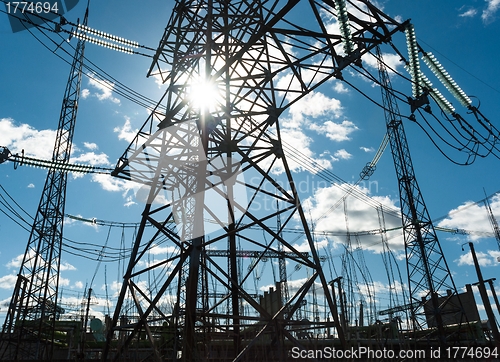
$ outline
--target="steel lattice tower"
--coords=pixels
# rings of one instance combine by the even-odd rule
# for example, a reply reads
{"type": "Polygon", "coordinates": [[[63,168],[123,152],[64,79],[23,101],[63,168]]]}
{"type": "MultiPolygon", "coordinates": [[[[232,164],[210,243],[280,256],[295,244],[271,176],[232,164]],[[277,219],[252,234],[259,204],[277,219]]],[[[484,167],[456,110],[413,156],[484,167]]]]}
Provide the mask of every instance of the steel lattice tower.
{"type": "MultiPolygon", "coordinates": [[[[53,351],[55,322],[64,311],[58,304],[58,290],[67,179],[67,172],[63,170],[49,169],[17,280],[2,331],[0,352],[1,359],[20,360],[51,360],[53,351]]],[[[62,104],[52,159],[59,164],[69,163],[79,99],[85,43],[80,39],[77,44],[62,104]]],[[[87,9],[83,24],[87,23],[88,13],[87,9]]]]}
{"type": "MultiPolygon", "coordinates": [[[[404,237],[410,300],[409,307],[412,318],[412,327],[414,331],[425,328],[426,323],[429,327],[437,327],[437,336],[442,343],[446,343],[447,334],[444,329],[447,324],[458,319],[459,324],[467,322],[460,299],[456,297],[458,293],[424,200],[422,193],[418,185],[401,116],[388,73],[382,61],[382,54],[377,47],[380,81],[388,136],[393,158],[398,182],[402,216],[403,233],[404,237]]],[[[428,333],[433,334],[433,330],[429,328],[428,333]]]]}
{"type": "MultiPolygon", "coordinates": [[[[309,296],[315,284],[321,290],[340,341],[345,346],[344,334],[293,181],[282,147],[279,118],[284,111],[329,80],[342,77],[342,70],[356,62],[379,43],[387,41],[403,27],[366,1],[354,2],[365,12],[357,16],[346,12],[345,1],[176,1],[176,3],[148,75],[160,76],[168,89],[117,164],[114,175],[143,184],[140,195],[146,206],[108,334],[108,341],[103,357],[124,360],[128,358],[179,358],[190,362],[207,358],[231,360],[285,360],[288,347],[301,345],[293,327],[305,328],[296,319],[298,309],[309,296]],[[279,285],[260,301],[254,299],[245,286],[254,268],[260,265],[268,252],[286,255],[286,259],[299,265],[306,278],[289,290],[289,299],[282,305],[279,285]],[[276,229],[278,218],[282,229],[298,222],[304,233],[310,252],[303,254],[276,229]],[[336,17],[343,26],[335,34],[326,29],[325,19],[336,17]],[[246,263],[240,248],[253,251],[254,262],[248,269],[240,266],[246,263]],[[147,264],[147,255],[161,249],[167,256],[159,261],[147,264]],[[277,169],[283,171],[287,183],[277,183],[272,172],[277,169]],[[156,277],[153,293],[144,283],[152,272],[156,277]],[[200,105],[200,99],[215,94],[216,104],[200,105]],[[110,349],[114,336],[119,338],[118,352],[112,355],[110,349]],[[212,251],[227,251],[224,258],[217,258],[212,251]],[[310,19],[307,24],[295,25],[303,17],[310,19]],[[229,345],[216,342],[221,340],[233,340],[229,345]],[[205,93],[196,92],[201,86],[205,93]]],[[[311,331],[327,327],[327,321],[316,321],[307,326],[311,331]]]]}

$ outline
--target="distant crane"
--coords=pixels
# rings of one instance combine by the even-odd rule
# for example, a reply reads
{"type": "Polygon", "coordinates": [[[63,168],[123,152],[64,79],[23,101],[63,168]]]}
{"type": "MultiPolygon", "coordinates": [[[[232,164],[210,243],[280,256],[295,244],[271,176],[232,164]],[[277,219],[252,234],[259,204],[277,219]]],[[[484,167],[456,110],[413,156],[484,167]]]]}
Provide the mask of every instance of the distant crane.
{"type": "MultiPolygon", "coordinates": [[[[66,190],[67,172],[55,167],[49,170],[18,276],[1,335],[0,344],[0,359],[16,360],[21,359],[48,360],[52,358],[53,348],[56,338],[54,333],[56,321],[64,311],[58,304],[58,291],[66,190]]],[[[78,40],[62,104],[52,162],[58,165],[69,163],[79,100],[85,44],[85,40],[78,40]]],[[[88,7],[82,24],[87,25],[88,7]]]]}

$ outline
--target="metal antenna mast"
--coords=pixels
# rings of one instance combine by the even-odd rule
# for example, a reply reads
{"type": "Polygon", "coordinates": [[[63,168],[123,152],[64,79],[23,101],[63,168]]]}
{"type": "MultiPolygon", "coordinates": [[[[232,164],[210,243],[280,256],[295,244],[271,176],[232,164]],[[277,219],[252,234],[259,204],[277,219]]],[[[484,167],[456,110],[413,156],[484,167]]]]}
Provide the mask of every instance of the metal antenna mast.
{"type": "Polygon", "coordinates": [[[413,326],[414,330],[422,329],[426,321],[429,326],[437,327],[438,337],[442,342],[446,344],[444,327],[458,317],[459,323],[465,322],[465,315],[459,301],[451,302],[452,296],[457,296],[457,291],[423,198],[417,182],[399,109],[385,65],[379,47],[377,53],[381,88],[387,129],[398,181],[401,207],[410,297],[409,307],[411,308],[413,326]],[[424,309],[428,317],[425,321],[424,309]]]}
{"type": "MultiPolygon", "coordinates": [[[[37,360],[48,360],[52,358],[53,346],[56,341],[54,333],[56,321],[64,311],[58,304],[58,291],[64,215],[67,178],[67,172],[56,168],[49,168],[42,194],[18,276],[1,335],[0,355],[1,359],[18,360],[28,359],[37,360]]],[[[70,156],[79,100],[85,44],[84,40],[78,40],[62,104],[52,161],[56,164],[68,164],[70,156]]],[[[88,7],[82,24],[87,25],[88,7]]]]}

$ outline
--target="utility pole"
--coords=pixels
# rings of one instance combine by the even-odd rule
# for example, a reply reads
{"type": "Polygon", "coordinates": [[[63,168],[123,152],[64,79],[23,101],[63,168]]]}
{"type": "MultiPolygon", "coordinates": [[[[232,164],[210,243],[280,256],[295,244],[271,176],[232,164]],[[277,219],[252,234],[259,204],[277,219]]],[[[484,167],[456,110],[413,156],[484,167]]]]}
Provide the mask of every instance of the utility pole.
{"type": "Polygon", "coordinates": [[[493,336],[498,345],[500,342],[500,335],[497,324],[491,305],[487,292],[485,284],[475,250],[473,243],[469,242],[468,244],[470,248],[472,256],[478,279],[478,287],[480,294],[490,325],[493,336]]]}

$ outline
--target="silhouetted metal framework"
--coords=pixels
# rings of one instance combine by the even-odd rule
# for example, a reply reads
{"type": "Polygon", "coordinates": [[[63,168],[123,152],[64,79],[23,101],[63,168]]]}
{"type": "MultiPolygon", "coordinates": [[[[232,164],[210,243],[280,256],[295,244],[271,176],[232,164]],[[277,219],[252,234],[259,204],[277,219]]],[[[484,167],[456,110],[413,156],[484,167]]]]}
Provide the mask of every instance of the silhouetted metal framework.
{"type": "MultiPolygon", "coordinates": [[[[58,291],[64,215],[67,178],[67,171],[56,167],[50,167],[48,173],[18,276],[1,335],[0,360],[51,360],[54,344],[59,342],[54,333],[55,323],[64,311],[58,304],[58,291]]],[[[60,165],[69,163],[79,99],[85,43],[80,40],[77,44],[63,100],[52,158],[53,165],[60,165]]],[[[83,23],[87,23],[88,9],[83,23]]]]}
{"type": "MultiPolygon", "coordinates": [[[[382,60],[382,54],[377,47],[377,53],[380,79],[386,124],[399,187],[408,279],[410,303],[401,310],[410,309],[412,318],[412,327],[414,331],[430,327],[437,327],[437,337],[441,343],[446,343],[446,339],[452,337],[452,333],[445,333],[444,326],[452,324],[459,324],[467,322],[464,311],[459,299],[455,300],[458,293],[430,217],[416,178],[404,129],[398,105],[387,70],[382,60]]],[[[429,328],[427,337],[436,338],[435,329],[429,328]]]]}
{"type": "MultiPolygon", "coordinates": [[[[288,347],[302,345],[293,328],[298,325],[297,312],[316,285],[334,322],[314,321],[307,328],[319,334],[333,325],[342,344],[347,345],[339,324],[337,312],[282,149],[279,118],[285,110],[331,79],[342,78],[342,71],[380,43],[388,41],[402,26],[366,1],[351,1],[355,11],[347,13],[344,1],[249,1],[177,1],[148,75],[161,77],[167,90],[118,163],[113,175],[144,184],[139,194],[146,205],[109,331],[103,359],[152,358],[158,360],[182,356],[182,360],[285,360],[288,347]],[[246,283],[267,252],[281,253],[286,252],[286,259],[297,264],[303,278],[288,283],[289,297],[285,305],[259,302],[250,297],[246,283]],[[310,255],[306,257],[276,228],[278,215],[282,229],[300,223],[310,255]],[[261,256],[248,268],[250,261],[238,256],[239,249],[260,251],[261,256]],[[164,252],[164,259],[151,265],[147,263],[147,255],[160,249],[164,252]],[[229,257],[221,261],[206,253],[212,249],[229,251],[229,257]],[[327,19],[343,18],[341,30],[326,29],[327,19]],[[286,183],[275,181],[274,170],[283,171],[286,183]],[[153,273],[156,277],[153,287],[146,287],[145,279],[153,273]],[[211,105],[202,105],[200,101],[210,95],[216,95],[211,105]],[[119,348],[111,353],[114,337],[118,338],[119,348]],[[155,225],[154,233],[145,228],[146,222],[155,225]],[[201,96],[197,88],[206,88],[201,96]],[[212,293],[204,293],[208,285],[212,293]]],[[[271,295],[282,289],[278,285],[271,295]]]]}
{"type": "Polygon", "coordinates": [[[500,228],[491,208],[491,206],[488,197],[485,191],[485,197],[484,202],[486,210],[488,214],[488,218],[493,229],[494,235],[497,242],[497,245],[500,251],[500,228]]]}

